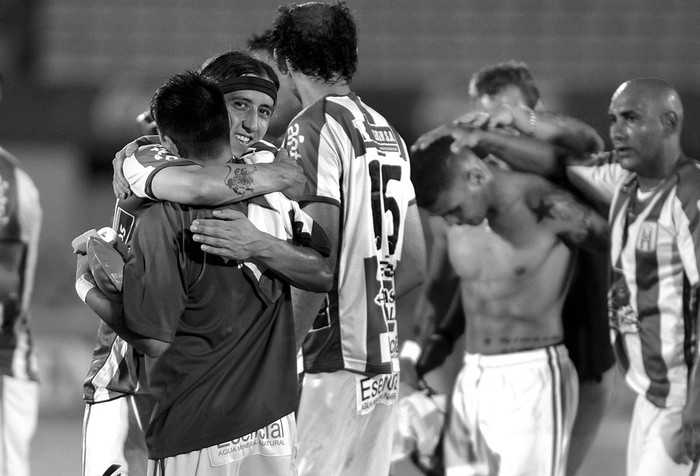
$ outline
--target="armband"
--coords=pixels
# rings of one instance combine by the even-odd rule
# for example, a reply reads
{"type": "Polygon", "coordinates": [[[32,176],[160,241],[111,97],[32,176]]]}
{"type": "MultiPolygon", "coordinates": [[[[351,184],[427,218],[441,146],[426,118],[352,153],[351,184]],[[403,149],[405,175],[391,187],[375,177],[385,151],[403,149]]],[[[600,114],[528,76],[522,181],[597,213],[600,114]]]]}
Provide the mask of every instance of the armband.
{"type": "Polygon", "coordinates": [[[410,340],[406,340],[401,347],[400,356],[401,359],[407,359],[415,365],[420,357],[422,352],[420,345],[414,341],[410,340]]]}
{"type": "Polygon", "coordinates": [[[96,287],[96,285],[88,279],[89,274],[85,273],[78,277],[75,283],[75,288],[78,295],[83,302],[86,302],[86,297],[90,290],[96,287]]]}

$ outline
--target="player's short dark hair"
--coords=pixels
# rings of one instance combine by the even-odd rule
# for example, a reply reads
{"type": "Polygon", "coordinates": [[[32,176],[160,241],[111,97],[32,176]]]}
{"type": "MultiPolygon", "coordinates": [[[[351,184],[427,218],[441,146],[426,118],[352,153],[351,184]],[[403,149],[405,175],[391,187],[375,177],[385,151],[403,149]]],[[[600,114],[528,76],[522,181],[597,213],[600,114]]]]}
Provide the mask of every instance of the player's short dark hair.
{"type": "Polygon", "coordinates": [[[188,71],[171,77],[156,92],[150,102],[150,111],[161,133],[171,138],[178,147],[181,156],[187,157],[197,154],[206,154],[216,151],[222,141],[229,142],[229,118],[223,94],[214,80],[197,72],[188,71]]]}
{"type": "Polygon", "coordinates": [[[248,75],[253,75],[265,78],[271,80],[279,89],[279,80],[273,68],[264,62],[253,57],[248,54],[238,51],[231,51],[225,53],[219,54],[207,60],[202,66],[200,70],[201,73],[214,79],[215,81],[220,82],[230,78],[248,75]]]}
{"type": "Polygon", "coordinates": [[[301,3],[279,6],[272,32],[272,42],[280,57],[288,61],[293,69],[305,75],[331,83],[342,81],[350,82],[357,68],[357,28],[350,10],[343,1],[329,3],[317,2],[301,3]]]}
{"type": "Polygon", "coordinates": [[[450,147],[454,140],[450,135],[435,140],[424,149],[413,151],[411,155],[411,180],[415,189],[417,206],[429,209],[435,202],[441,190],[452,182],[454,173],[451,169],[452,162],[455,158],[455,154],[451,151],[450,147]]]}
{"type": "Polygon", "coordinates": [[[474,73],[471,78],[469,84],[469,95],[473,100],[484,95],[492,96],[499,93],[509,86],[514,86],[519,88],[525,99],[527,107],[534,108],[540,98],[540,93],[533,76],[526,63],[511,60],[509,61],[487,66],[474,73]]]}

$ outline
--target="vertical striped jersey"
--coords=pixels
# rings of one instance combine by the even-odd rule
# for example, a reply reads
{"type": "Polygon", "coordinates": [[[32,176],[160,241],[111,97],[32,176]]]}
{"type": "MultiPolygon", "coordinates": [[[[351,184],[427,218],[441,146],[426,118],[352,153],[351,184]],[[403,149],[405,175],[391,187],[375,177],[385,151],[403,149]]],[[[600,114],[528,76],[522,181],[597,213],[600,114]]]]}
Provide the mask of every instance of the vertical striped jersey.
{"type": "MultiPolygon", "coordinates": [[[[611,259],[613,274],[609,298],[609,309],[612,338],[618,362],[624,371],[627,383],[637,393],[643,395],[657,407],[683,405],[686,400],[688,376],[696,354],[698,306],[697,297],[700,278],[700,168],[694,160],[683,158],[671,175],[651,191],[640,191],[636,174],[625,172],[611,174],[619,177],[610,212],[611,234],[611,259]]],[[[609,164],[602,167],[622,169],[617,164],[609,164]]]]}
{"type": "MultiPolygon", "coordinates": [[[[145,380],[140,362],[142,357],[101,320],[91,361],[83,386],[83,399],[89,403],[99,403],[135,393],[137,389],[145,391],[143,384],[145,380]]],[[[134,153],[125,160],[124,173],[134,193],[125,199],[118,199],[115,206],[112,227],[125,243],[129,243],[138,218],[156,199],[148,190],[153,176],[164,167],[174,164],[192,165],[191,161],[185,161],[173,155],[164,147],[158,144],[153,144],[143,141],[134,153]]]]}
{"type": "Polygon", "coordinates": [[[29,302],[32,292],[37,256],[42,211],[40,206],[38,190],[27,174],[17,166],[16,160],[4,149],[0,148],[0,348],[0,374],[27,380],[38,381],[38,366],[30,330],[29,302]]]}
{"type": "Polygon", "coordinates": [[[299,113],[288,128],[285,144],[290,156],[304,168],[307,182],[301,203],[322,202],[337,205],[340,211],[338,254],[334,284],[303,345],[305,372],[323,372],[343,369],[369,375],[398,371],[397,317],[394,284],[394,272],[401,255],[406,215],[409,203],[416,199],[410,179],[410,168],[407,151],[403,140],[385,118],[362,102],[354,93],[344,95],[330,95],[318,101],[299,113]]]}

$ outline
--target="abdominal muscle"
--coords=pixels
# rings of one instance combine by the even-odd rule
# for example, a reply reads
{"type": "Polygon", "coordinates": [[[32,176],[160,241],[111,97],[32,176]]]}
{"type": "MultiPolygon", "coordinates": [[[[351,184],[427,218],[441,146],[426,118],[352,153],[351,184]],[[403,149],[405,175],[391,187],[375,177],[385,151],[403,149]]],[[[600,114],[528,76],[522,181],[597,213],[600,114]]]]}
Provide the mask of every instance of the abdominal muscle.
{"type": "Polygon", "coordinates": [[[514,246],[492,231],[486,225],[453,227],[448,232],[448,250],[451,263],[461,280],[461,296],[466,318],[466,348],[469,353],[497,354],[527,350],[560,343],[563,335],[561,313],[563,302],[568,284],[572,253],[566,246],[554,237],[540,236],[534,237],[531,245],[514,246]]]}

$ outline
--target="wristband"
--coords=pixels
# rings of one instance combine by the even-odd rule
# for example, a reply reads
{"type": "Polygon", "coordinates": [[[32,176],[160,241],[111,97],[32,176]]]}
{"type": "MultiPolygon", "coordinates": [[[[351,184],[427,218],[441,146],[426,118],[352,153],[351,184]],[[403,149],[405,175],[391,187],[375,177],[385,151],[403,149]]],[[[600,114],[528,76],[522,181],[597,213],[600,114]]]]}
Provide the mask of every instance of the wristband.
{"type": "Polygon", "coordinates": [[[422,352],[420,345],[414,341],[410,340],[406,340],[401,347],[400,356],[401,359],[407,359],[415,365],[420,357],[422,352]]]}
{"type": "Polygon", "coordinates": [[[78,277],[75,283],[75,288],[78,295],[83,302],[86,302],[86,297],[90,290],[96,287],[94,283],[93,283],[87,278],[90,274],[86,273],[78,277]]]}

